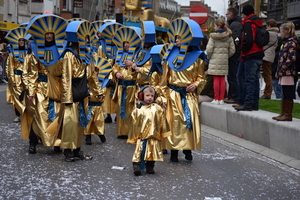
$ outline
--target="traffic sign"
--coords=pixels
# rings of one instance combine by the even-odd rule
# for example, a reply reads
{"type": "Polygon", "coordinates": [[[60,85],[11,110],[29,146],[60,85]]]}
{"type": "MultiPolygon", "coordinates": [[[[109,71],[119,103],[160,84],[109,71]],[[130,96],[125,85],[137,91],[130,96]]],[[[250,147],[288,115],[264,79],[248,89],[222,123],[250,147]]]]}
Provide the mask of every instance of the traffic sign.
{"type": "Polygon", "coordinates": [[[207,21],[208,17],[208,12],[206,8],[206,7],[199,5],[195,5],[197,6],[194,6],[190,9],[189,14],[189,18],[195,21],[199,24],[201,25],[205,23],[207,21]]]}

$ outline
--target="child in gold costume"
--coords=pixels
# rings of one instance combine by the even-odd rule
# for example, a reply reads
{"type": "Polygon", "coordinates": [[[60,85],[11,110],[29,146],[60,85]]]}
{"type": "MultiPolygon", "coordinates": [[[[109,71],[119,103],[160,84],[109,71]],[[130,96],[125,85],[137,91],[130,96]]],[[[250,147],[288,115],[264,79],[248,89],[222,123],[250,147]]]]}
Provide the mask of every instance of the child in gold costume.
{"type": "Polygon", "coordinates": [[[163,109],[158,104],[154,103],[156,95],[154,88],[150,86],[144,86],[138,94],[139,99],[141,105],[134,109],[132,113],[133,125],[133,131],[134,139],[131,139],[131,141],[135,141],[136,147],[132,160],[134,173],[136,176],[140,175],[142,170],[146,167],[146,172],[150,174],[154,174],[154,167],[155,161],[163,161],[163,157],[161,140],[171,134],[165,127],[167,127],[164,123],[165,121],[163,117],[163,109]]]}

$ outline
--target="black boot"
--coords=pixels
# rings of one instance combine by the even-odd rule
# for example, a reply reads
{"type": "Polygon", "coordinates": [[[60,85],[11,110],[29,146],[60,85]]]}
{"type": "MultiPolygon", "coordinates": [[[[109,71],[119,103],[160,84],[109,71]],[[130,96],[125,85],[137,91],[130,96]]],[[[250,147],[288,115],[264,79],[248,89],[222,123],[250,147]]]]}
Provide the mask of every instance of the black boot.
{"type": "Polygon", "coordinates": [[[236,110],[239,111],[252,111],[253,108],[252,104],[245,104],[239,107],[235,107],[236,110]]]}
{"type": "Polygon", "coordinates": [[[86,145],[92,145],[91,139],[91,135],[86,135],[85,142],[86,140],[86,145]]]}
{"type": "Polygon", "coordinates": [[[193,160],[193,158],[191,150],[183,150],[183,152],[185,155],[185,159],[191,161],[193,160]]]}
{"type": "Polygon", "coordinates": [[[168,153],[167,149],[164,149],[162,150],[163,154],[168,154],[168,153]]]}
{"type": "Polygon", "coordinates": [[[155,161],[147,161],[146,164],[146,172],[149,174],[154,174],[155,173],[154,168],[155,161]]]}
{"type": "Polygon", "coordinates": [[[73,155],[74,159],[79,160],[92,160],[93,158],[93,157],[89,155],[85,155],[82,150],[81,152],[80,150],[81,148],[80,147],[78,148],[73,150],[73,155]]]}
{"type": "Polygon", "coordinates": [[[139,162],[133,162],[133,170],[135,175],[137,176],[141,175],[141,163],[139,162]]]}
{"type": "Polygon", "coordinates": [[[98,135],[102,143],[105,143],[106,141],[106,137],[103,135],[98,135]]]}
{"type": "Polygon", "coordinates": [[[30,144],[29,149],[29,154],[36,154],[36,145],[32,144],[30,144]]]}
{"type": "Polygon", "coordinates": [[[54,146],[54,153],[61,153],[62,151],[60,147],[61,146],[54,146]]]}
{"type": "Polygon", "coordinates": [[[112,119],[110,114],[107,114],[107,117],[105,119],[105,123],[112,123],[112,119]]]}
{"type": "Polygon", "coordinates": [[[32,128],[31,128],[29,136],[29,154],[36,154],[36,146],[38,143],[38,139],[34,132],[32,128]]]}
{"type": "Polygon", "coordinates": [[[178,162],[178,150],[171,150],[171,154],[170,161],[173,162],[178,162]]]}
{"type": "Polygon", "coordinates": [[[68,162],[74,162],[75,160],[73,156],[73,153],[71,149],[65,149],[63,154],[65,155],[65,161],[68,162]]]}

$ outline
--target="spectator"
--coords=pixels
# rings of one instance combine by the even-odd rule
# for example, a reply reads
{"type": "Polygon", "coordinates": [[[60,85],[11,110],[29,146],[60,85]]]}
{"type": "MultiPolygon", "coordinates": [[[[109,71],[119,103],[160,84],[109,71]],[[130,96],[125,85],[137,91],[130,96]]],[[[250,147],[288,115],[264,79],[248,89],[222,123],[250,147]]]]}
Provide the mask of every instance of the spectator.
{"type": "Polygon", "coordinates": [[[233,40],[231,36],[232,32],[225,26],[225,22],[221,19],[217,19],[214,26],[215,32],[210,34],[210,38],[208,42],[206,51],[209,59],[208,74],[213,75],[214,83],[214,100],[210,103],[217,104],[224,104],[224,102],[226,87],[225,77],[228,73],[228,58],[232,56],[235,52],[235,46],[233,40]]]}
{"type": "Polygon", "coordinates": [[[296,50],[298,43],[295,33],[295,25],[291,22],[289,23],[285,23],[281,25],[280,30],[280,34],[283,40],[282,48],[279,53],[279,58],[276,75],[274,76],[279,77],[279,84],[282,85],[282,109],[280,115],[272,118],[278,121],[292,121],[293,99],[295,95],[295,77],[297,76],[296,63],[296,50]]]}
{"type": "Polygon", "coordinates": [[[238,45],[240,40],[240,36],[243,28],[243,26],[241,23],[241,19],[238,15],[238,10],[235,8],[228,8],[227,11],[226,15],[227,21],[229,25],[229,28],[232,32],[232,39],[236,41],[235,44],[235,50],[236,48],[235,54],[231,57],[229,58],[229,62],[227,80],[229,87],[228,89],[227,100],[224,101],[227,103],[237,103],[238,99],[238,89],[237,74],[240,57],[240,49],[238,45]]]}
{"type": "Polygon", "coordinates": [[[254,40],[255,39],[257,26],[262,26],[262,21],[259,17],[254,14],[254,9],[251,5],[247,5],[243,7],[242,15],[243,21],[242,20],[243,28],[241,42],[241,59],[239,64],[237,78],[238,76],[239,92],[239,100],[238,105],[233,105],[237,111],[247,111],[258,110],[259,92],[260,67],[262,64],[262,59],[264,55],[263,47],[256,44],[254,40]]]}
{"type": "Polygon", "coordinates": [[[261,97],[261,99],[271,99],[272,89],[272,78],[271,65],[274,61],[276,48],[278,43],[278,39],[277,38],[278,33],[277,22],[273,19],[271,19],[266,22],[267,30],[269,33],[270,38],[269,39],[269,43],[265,46],[264,47],[264,53],[265,55],[263,59],[263,64],[262,66],[263,74],[264,81],[266,85],[265,86],[264,93],[261,97]]]}

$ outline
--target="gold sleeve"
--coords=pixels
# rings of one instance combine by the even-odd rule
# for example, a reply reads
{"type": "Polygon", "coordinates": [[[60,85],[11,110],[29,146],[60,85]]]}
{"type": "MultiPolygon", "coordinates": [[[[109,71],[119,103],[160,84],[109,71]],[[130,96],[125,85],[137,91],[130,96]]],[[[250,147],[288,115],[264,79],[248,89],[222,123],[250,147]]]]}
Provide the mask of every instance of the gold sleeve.
{"type": "Polygon", "coordinates": [[[62,76],[62,103],[73,103],[72,88],[72,67],[75,57],[71,52],[67,52],[64,57],[63,61],[62,76]]]}
{"type": "Polygon", "coordinates": [[[38,60],[31,54],[26,56],[24,61],[23,76],[23,80],[25,85],[28,90],[29,94],[29,96],[35,96],[36,88],[36,84],[38,77],[38,60]]]}

